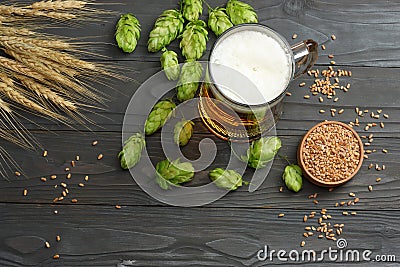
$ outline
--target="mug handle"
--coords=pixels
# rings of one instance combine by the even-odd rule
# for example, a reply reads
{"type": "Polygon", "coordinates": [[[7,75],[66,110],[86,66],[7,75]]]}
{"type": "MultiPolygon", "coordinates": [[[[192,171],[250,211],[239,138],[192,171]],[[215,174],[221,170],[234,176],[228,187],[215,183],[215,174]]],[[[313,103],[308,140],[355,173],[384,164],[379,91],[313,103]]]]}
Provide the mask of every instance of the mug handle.
{"type": "Polygon", "coordinates": [[[295,64],[295,68],[294,79],[298,78],[301,75],[305,73],[312,68],[312,67],[317,60],[318,56],[318,43],[313,40],[309,39],[296,44],[294,44],[291,48],[294,56],[295,64]]]}

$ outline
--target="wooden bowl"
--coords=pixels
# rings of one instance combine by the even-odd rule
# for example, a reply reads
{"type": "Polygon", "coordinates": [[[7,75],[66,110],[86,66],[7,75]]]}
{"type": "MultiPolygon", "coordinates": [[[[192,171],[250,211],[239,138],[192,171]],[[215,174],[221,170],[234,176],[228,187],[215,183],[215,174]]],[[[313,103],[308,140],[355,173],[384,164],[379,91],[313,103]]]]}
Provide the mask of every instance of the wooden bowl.
{"type": "Polygon", "coordinates": [[[353,128],[346,124],[341,122],[333,121],[326,121],[319,123],[312,127],[304,136],[301,141],[297,151],[297,155],[298,163],[302,170],[305,177],[311,182],[319,186],[326,187],[335,187],[341,185],[345,183],[354,177],[361,167],[363,162],[364,157],[364,153],[363,144],[361,139],[358,134],[353,128]],[[360,149],[360,159],[357,167],[353,173],[344,179],[339,181],[331,182],[325,181],[314,176],[305,168],[303,153],[306,140],[310,134],[312,132],[318,127],[328,124],[338,124],[351,131],[354,135],[358,141],[360,149]]]}

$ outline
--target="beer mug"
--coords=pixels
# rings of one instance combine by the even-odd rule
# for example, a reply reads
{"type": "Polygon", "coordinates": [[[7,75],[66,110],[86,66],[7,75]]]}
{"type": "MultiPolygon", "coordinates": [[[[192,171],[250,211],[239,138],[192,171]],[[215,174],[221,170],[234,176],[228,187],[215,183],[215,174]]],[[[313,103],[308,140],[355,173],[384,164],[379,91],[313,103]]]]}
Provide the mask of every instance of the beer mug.
{"type": "Polygon", "coordinates": [[[318,44],[312,40],[306,40],[291,46],[280,34],[264,25],[260,24],[243,24],[232,27],[221,35],[215,43],[211,51],[208,63],[205,81],[201,84],[198,108],[201,118],[210,131],[224,140],[248,142],[256,139],[272,128],[279,119],[283,109],[283,100],[290,82],[309,70],[317,60],[318,54],[317,50],[318,44]]]}

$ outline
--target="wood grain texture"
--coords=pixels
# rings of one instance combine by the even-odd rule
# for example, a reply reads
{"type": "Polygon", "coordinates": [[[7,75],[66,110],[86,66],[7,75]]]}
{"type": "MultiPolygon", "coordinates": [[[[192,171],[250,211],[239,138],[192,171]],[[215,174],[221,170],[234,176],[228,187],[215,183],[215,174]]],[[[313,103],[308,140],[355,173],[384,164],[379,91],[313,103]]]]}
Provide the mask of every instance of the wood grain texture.
{"type": "MultiPolygon", "coordinates": [[[[131,261],[133,266],[261,266],[266,264],[285,265],[276,259],[272,262],[259,262],[256,257],[258,251],[266,245],[271,249],[297,250],[312,249],[318,252],[329,247],[336,248],[336,242],[318,239],[316,235],[306,239],[302,236],[305,225],[314,225],[314,221],[302,222],[303,215],[312,210],[299,211],[282,209],[235,209],[195,208],[191,209],[167,207],[123,207],[119,211],[112,207],[90,206],[56,207],[36,205],[25,206],[16,204],[10,205],[1,204],[2,216],[2,230],[0,234],[0,266],[123,266],[118,264],[131,261]],[[59,261],[50,258],[56,253],[60,255],[59,261]],[[43,247],[46,240],[52,245],[49,249],[43,247]],[[300,244],[303,239],[307,245],[301,249],[300,244]],[[277,215],[282,212],[286,216],[278,219],[277,215]],[[58,234],[61,238],[60,242],[54,241],[58,234]],[[58,209],[58,215],[53,214],[54,209],[58,209]]],[[[347,240],[348,245],[347,249],[371,250],[374,254],[395,254],[400,250],[400,232],[396,222],[400,211],[385,212],[379,211],[360,211],[357,216],[342,216],[338,211],[329,212],[332,216],[332,223],[345,223],[343,237],[347,240]]],[[[353,263],[352,266],[367,266],[372,263],[363,262],[353,263]]],[[[330,266],[343,266],[343,263],[326,263],[330,266]]],[[[306,266],[321,266],[320,263],[311,263],[306,266]]],[[[395,266],[398,261],[386,266],[395,266]]],[[[289,263],[293,266],[300,263],[289,263]]]]}
{"type": "MultiPolygon", "coordinates": [[[[39,140],[48,152],[47,158],[43,158],[40,153],[29,153],[20,149],[13,149],[13,154],[27,174],[28,179],[9,177],[13,182],[0,181],[0,202],[39,203],[51,203],[53,199],[61,194],[60,182],[68,183],[70,190],[70,195],[65,202],[69,203],[70,199],[79,198],[79,204],[98,204],[121,203],[125,205],[159,205],[160,203],[148,196],[137,186],[129,172],[121,169],[117,157],[122,140],[119,133],[97,133],[82,135],[76,139],[76,132],[57,132],[57,136],[46,133],[37,134],[39,140]],[[75,168],[71,168],[72,178],[66,179],[65,167],[71,167],[70,161],[75,159],[76,154],[80,156],[75,168]],[[23,188],[29,188],[29,197],[22,197],[23,188]],[[93,140],[98,140],[99,144],[93,148],[91,144],[93,140]],[[85,175],[90,175],[90,180],[86,183],[83,179],[85,175]],[[44,175],[48,180],[45,184],[39,179],[44,175]],[[105,157],[100,161],[96,159],[101,152],[105,157]],[[79,188],[78,184],[83,182],[87,185],[83,188],[79,188]],[[57,174],[57,179],[50,180],[52,174],[57,174]],[[53,189],[57,183],[59,188],[53,189]]],[[[361,199],[360,204],[351,208],[374,209],[384,208],[391,209],[400,209],[400,198],[398,191],[400,180],[398,169],[400,154],[400,138],[380,138],[376,136],[371,149],[377,148],[377,152],[370,155],[369,159],[365,161],[359,173],[348,183],[332,192],[305,182],[304,188],[300,193],[295,194],[286,190],[280,194],[279,187],[284,186],[281,176],[286,163],[283,159],[276,159],[263,185],[255,192],[249,193],[246,186],[221,198],[211,206],[234,207],[275,207],[296,208],[300,209],[314,204],[307,196],[316,192],[320,195],[318,199],[322,205],[333,207],[336,201],[349,201],[348,192],[355,192],[361,199]],[[387,166],[383,172],[367,168],[370,163],[387,166]],[[369,192],[367,188],[371,183],[374,187],[374,192],[369,192]],[[383,178],[379,184],[375,182],[377,177],[383,178]],[[389,154],[382,153],[381,148],[387,149],[389,154]]],[[[193,160],[199,158],[198,144],[204,138],[212,138],[216,144],[218,152],[213,164],[204,171],[197,172],[193,181],[186,186],[196,186],[209,183],[208,170],[218,167],[224,167],[229,162],[230,154],[230,149],[228,144],[208,134],[196,134],[193,139],[182,151],[189,159],[193,160]]],[[[290,161],[296,162],[296,155],[297,147],[301,137],[297,135],[289,136],[280,136],[284,145],[278,154],[288,157],[290,161]]],[[[159,133],[147,138],[147,150],[154,165],[165,157],[161,147],[159,133]]],[[[244,176],[245,180],[250,180],[252,176],[252,170],[248,169],[244,176]]],[[[203,126],[198,122],[196,129],[203,126]]],[[[151,174],[148,179],[155,179],[151,174]]]]}
{"type": "MultiPolygon", "coordinates": [[[[333,217],[332,222],[345,223],[343,238],[347,240],[350,249],[370,249],[374,254],[396,255],[397,262],[378,263],[381,266],[400,266],[400,228],[397,223],[400,213],[400,101],[398,85],[399,70],[400,1],[341,0],[337,1],[313,0],[275,0],[267,1],[245,0],[256,9],[261,22],[280,32],[291,44],[304,39],[311,38],[326,46],[328,50],[319,50],[320,55],[316,68],[323,69],[329,64],[328,54],[334,54],[337,67],[353,71],[353,77],[340,79],[344,83],[352,83],[348,93],[338,92],[339,101],[335,103],[327,99],[321,104],[316,97],[304,99],[314,78],[304,76],[292,83],[289,90],[293,95],[285,98],[284,112],[277,126],[277,133],[284,143],[280,153],[295,162],[297,146],[303,134],[316,123],[331,118],[329,114],[318,114],[319,109],[344,108],[344,113],[333,118],[345,122],[355,121],[354,107],[371,110],[381,109],[391,117],[384,120],[386,128],[374,127],[368,133],[373,133],[375,139],[371,148],[377,150],[364,164],[358,175],[348,183],[330,192],[305,181],[303,190],[296,194],[285,189],[279,193],[280,186],[284,186],[281,177],[285,162],[277,158],[266,180],[257,191],[250,193],[244,187],[207,206],[200,208],[179,208],[167,206],[148,196],[134,181],[129,172],[121,170],[116,156],[121,147],[121,124],[129,100],[144,81],[160,70],[159,53],[147,53],[147,38],[157,16],[165,9],[180,7],[177,0],[149,1],[118,1],[98,0],[95,7],[114,10],[116,14],[99,22],[86,21],[80,28],[56,27],[47,31],[95,42],[88,50],[99,54],[88,59],[118,67],[119,71],[135,81],[112,81],[109,86],[97,85],[96,89],[109,94],[109,103],[95,113],[83,112],[96,123],[87,127],[75,124],[70,127],[40,118],[26,116],[50,131],[46,131],[29,121],[22,121],[48,152],[48,158],[41,157],[41,151],[25,151],[3,141],[0,144],[12,155],[27,176],[18,178],[10,174],[10,181],[0,180],[0,266],[262,266],[266,265],[297,266],[321,266],[321,263],[257,262],[256,252],[267,244],[272,249],[300,249],[305,224],[301,221],[305,214],[326,208],[333,217]],[[114,29],[119,14],[133,12],[142,24],[142,36],[134,53],[126,55],[115,46],[114,29]],[[334,208],[335,202],[350,201],[349,192],[354,192],[361,201],[356,205],[334,208]],[[61,195],[61,182],[68,184],[69,194],[65,200],[53,203],[54,198],[61,195]],[[65,168],[70,167],[77,154],[81,157],[72,170],[71,180],[66,178],[65,168]],[[367,170],[370,163],[387,166],[385,171],[367,170]],[[318,193],[318,205],[313,204],[308,195],[318,193]],[[341,211],[357,211],[357,216],[342,216],[341,211]],[[60,260],[52,260],[53,254],[60,254],[60,260]],[[100,142],[95,148],[91,144],[93,139],[100,142]],[[101,161],[96,159],[99,153],[105,154],[101,161]],[[47,250],[43,244],[50,241],[51,247],[47,250]],[[331,34],[336,34],[337,41],[330,40],[331,34]],[[61,235],[61,242],[54,241],[57,235],[61,235]],[[299,37],[295,40],[290,39],[295,32],[299,37]],[[373,191],[369,193],[367,185],[373,185],[373,191]],[[381,153],[382,148],[388,149],[389,154],[381,153]],[[28,196],[23,196],[23,189],[28,189],[28,196]],[[278,218],[278,213],[285,213],[284,218],[278,218]],[[383,178],[379,184],[375,182],[377,177],[383,178]],[[40,181],[40,177],[47,177],[47,182],[40,181]],[[70,203],[73,198],[78,200],[77,204],[70,203]],[[56,174],[57,178],[51,181],[50,176],[56,174]],[[123,209],[116,209],[114,205],[121,205],[123,209]],[[304,81],[308,86],[297,86],[304,81]],[[85,175],[89,175],[89,181],[84,180],[85,175]]],[[[209,168],[224,167],[229,160],[230,152],[228,144],[211,135],[200,121],[196,121],[194,138],[182,151],[188,158],[195,159],[200,156],[198,146],[203,138],[212,138],[218,150],[218,156],[209,168]]],[[[153,164],[164,158],[160,142],[160,133],[147,138],[147,149],[153,164]]],[[[334,242],[319,240],[315,237],[306,239],[305,249],[321,250],[336,246],[334,242]]],[[[188,186],[195,186],[209,182],[206,171],[200,171],[188,186]]],[[[206,60],[215,37],[210,31],[207,50],[202,59],[206,60]]],[[[359,262],[351,266],[378,266],[376,262],[359,262]]],[[[145,118],[133,116],[132,126],[136,126],[145,118]]],[[[377,121],[366,116],[361,119],[362,125],[377,121]]],[[[224,4],[225,0],[208,1],[213,7],[224,4]]],[[[175,40],[169,48],[178,52],[179,40],[175,40]]],[[[343,266],[343,263],[323,263],[327,266],[343,266]]],[[[249,169],[244,178],[249,180],[252,173],[249,169]]],[[[357,127],[357,131],[363,136],[363,127],[357,127]]],[[[206,19],[207,9],[204,5],[203,19],[206,19]]],[[[316,221],[309,221],[309,225],[316,225],[316,221]]]]}

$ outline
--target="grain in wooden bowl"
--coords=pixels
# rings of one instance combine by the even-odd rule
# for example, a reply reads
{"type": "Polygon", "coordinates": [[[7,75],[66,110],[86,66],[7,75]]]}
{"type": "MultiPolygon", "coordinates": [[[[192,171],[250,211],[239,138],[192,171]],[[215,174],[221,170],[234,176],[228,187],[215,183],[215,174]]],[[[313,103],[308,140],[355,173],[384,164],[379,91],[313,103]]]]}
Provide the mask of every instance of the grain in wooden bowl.
{"type": "Polygon", "coordinates": [[[362,166],[364,150],[362,141],[358,134],[351,127],[344,123],[335,121],[326,121],[318,124],[311,128],[304,136],[299,146],[297,155],[299,164],[303,171],[305,177],[311,182],[317,185],[327,187],[335,187],[343,184],[353,178],[362,166]]]}

